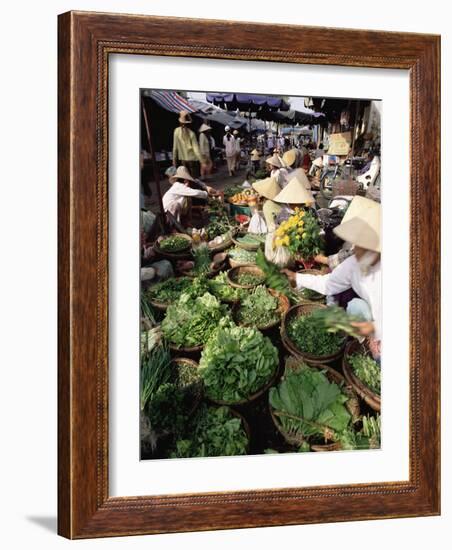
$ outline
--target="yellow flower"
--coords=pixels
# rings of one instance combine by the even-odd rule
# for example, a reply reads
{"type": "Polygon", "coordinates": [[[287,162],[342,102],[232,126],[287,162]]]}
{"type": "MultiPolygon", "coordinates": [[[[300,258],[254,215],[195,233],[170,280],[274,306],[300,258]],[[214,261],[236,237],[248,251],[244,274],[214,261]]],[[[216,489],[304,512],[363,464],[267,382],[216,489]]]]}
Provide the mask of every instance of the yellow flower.
{"type": "Polygon", "coordinates": [[[290,242],[289,236],[286,235],[282,240],[282,244],[286,246],[288,246],[290,242]]]}
{"type": "Polygon", "coordinates": [[[276,238],[275,241],[275,245],[277,246],[281,246],[282,244],[282,239],[278,238],[276,238]]]}

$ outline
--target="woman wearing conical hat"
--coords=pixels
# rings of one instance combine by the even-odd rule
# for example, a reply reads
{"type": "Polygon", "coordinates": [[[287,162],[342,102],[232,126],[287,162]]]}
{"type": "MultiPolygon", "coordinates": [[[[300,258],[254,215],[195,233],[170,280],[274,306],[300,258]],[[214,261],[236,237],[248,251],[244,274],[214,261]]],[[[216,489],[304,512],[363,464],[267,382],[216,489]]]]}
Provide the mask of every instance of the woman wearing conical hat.
{"type": "Polygon", "coordinates": [[[304,207],[307,208],[314,206],[315,200],[310,190],[306,189],[306,188],[303,178],[295,176],[290,179],[288,184],[284,187],[278,195],[274,197],[273,201],[282,205],[281,210],[276,220],[278,224],[287,219],[293,214],[296,208],[304,207]]]}
{"type": "Polygon", "coordinates": [[[325,295],[336,295],[352,288],[358,297],[351,300],[348,304],[346,310],[350,315],[360,317],[362,321],[352,323],[358,330],[362,337],[368,338],[369,346],[374,356],[378,358],[380,354],[380,346],[382,334],[381,295],[381,264],[380,260],[381,246],[381,208],[379,203],[366,198],[360,197],[349,215],[344,216],[344,220],[333,230],[341,239],[354,245],[354,254],[344,261],[330,273],[323,275],[312,275],[293,272],[289,270],[283,270],[299,290],[307,288],[325,295]]]}
{"type": "Polygon", "coordinates": [[[259,170],[260,166],[260,163],[261,159],[259,151],[256,149],[251,150],[250,158],[252,165],[254,174],[255,173],[259,170]]]}
{"type": "Polygon", "coordinates": [[[199,127],[199,146],[201,158],[201,179],[203,179],[207,176],[211,174],[212,169],[211,146],[211,142],[210,137],[211,127],[204,123],[199,127]]]}
{"type": "Polygon", "coordinates": [[[186,111],[180,111],[179,118],[179,127],[175,128],[173,136],[173,166],[176,167],[182,165],[186,167],[192,176],[197,177],[199,176],[199,164],[201,161],[201,156],[196,135],[189,127],[192,122],[190,114],[186,111]]]}
{"type": "Polygon", "coordinates": [[[287,183],[288,171],[284,167],[281,159],[277,153],[275,153],[271,157],[266,158],[266,166],[270,176],[271,177],[275,178],[278,184],[283,189],[287,183]]]}
{"type": "Polygon", "coordinates": [[[267,227],[269,233],[276,229],[275,219],[281,209],[280,205],[273,201],[274,197],[278,195],[281,190],[275,178],[270,177],[265,179],[257,181],[252,184],[253,189],[262,197],[266,199],[264,202],[262,209],[267,227]]]}

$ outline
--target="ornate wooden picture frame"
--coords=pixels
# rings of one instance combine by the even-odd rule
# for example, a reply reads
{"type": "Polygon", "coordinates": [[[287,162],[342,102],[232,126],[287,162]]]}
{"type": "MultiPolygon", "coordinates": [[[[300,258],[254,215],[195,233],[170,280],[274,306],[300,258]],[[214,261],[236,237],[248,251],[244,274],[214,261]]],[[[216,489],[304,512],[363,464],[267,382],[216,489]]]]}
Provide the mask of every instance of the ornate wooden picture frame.
{"type": "Polygon", "coordinates": [[[439,361],[440,281],[440,37],[431,35],[318,28],[98,13],[70,12],[59,16],[59,159],[58,163],[59,253],[58,384],[59,410],[58,532],[67,538],[78,538],[249,527],[434,515],[440,511],[440,366],[439,361]],[[409,481],[280,489],[136,497],[110,497],[108,487],[108,280],[108,93],[109,54],[175,56],[409,70],[410,86],[410,420],[409,481]]]}

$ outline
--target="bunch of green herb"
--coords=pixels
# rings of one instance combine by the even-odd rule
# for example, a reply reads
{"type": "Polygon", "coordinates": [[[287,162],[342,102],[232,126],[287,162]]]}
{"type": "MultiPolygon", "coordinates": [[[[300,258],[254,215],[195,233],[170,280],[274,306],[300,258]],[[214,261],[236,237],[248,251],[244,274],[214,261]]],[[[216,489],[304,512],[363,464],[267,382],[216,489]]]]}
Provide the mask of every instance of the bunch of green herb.
{"type": "Polygon", "coordinates": [[[178,434],[182,432],[187,422],[188,411],[186,395],[180,389],[176,383],[170,382],[165,382],[159,386],[146,405],[144,413],[149,419],[153,430],[158,433],[169,433],[178,434]]]}
{"type": "Polygon", "coordinates": [[[144,410],[149,401],[153,398],[161,385],[166,383],[170,380],[171,374],[171,370],[170,366],[171,360],[170,354],[167,348],[160,345],[155,345],[148,353],[146,349],[141,358],[140,385],[140,409],[144,410]]]}
{"type": "Polygon", "coordinates": [[[214,400],[223,401],[231,404],[246,399],[267,383],[275,373],[278,365],[278,352],[268,337],[264,337],[261,332],[254,328],[231,326],[217,329],[204,347],[199,365],[200,373],[204,383],[206,395],[214,400]]]}
{"type": "Polygon", "coordinates": [[[328,332],[324,327],[320,326],[317,321],[312,319],[312,314],[307,315],[301,315],[290,320],[287,326],[287,334],[300,352],[321,356],[331,355],[339,351],[344,342],[344,334],[328,332]]]}
{"type": "Polygon", "coordinates": [[[233,415],[228,407],[222,407],[216,408],[204,406],[198,412],[190,424],[186,437],[177,441],[175,450],[171,454],[172,458],[206,457],[243,455],[247,453],[248,438],[240,418],[233,415]]]}
{"type": "Polygon", "coordinates": [[[163,239],[159,243],[159,247],[162,251],[169,252],[178,252],[186,249],[190,247],[190,242],[185,238],[181,236],[177,235],[173,235],[163,239]]]}
{"type": "Polygon", "coordinates": [[[209,337],[215,329],[221,319],[229,314],[227,307],[220,302],[216,297],[207,292],[200,297],[192,298],[189,293],[183,293],[177,302],[168,307],[166,314],[161,326],[163,335],[166,339],[177,347],[193,347],[204,343],[209,337]]]}
{"type": "Polygon", "coordinates": [[[300,364],[298,368],[288,369],[278,386],[270,389],[269,396],[269,402],[275,415],[286,432],[306,438],[321,436],[328,440],[334,440],[337,433],[343,432],[351,422],[351,416],[345,405],[348,398],[337,384],[329,381],[323,371],[300,364]]]}
{"type": "Polygon", "coordinates": [[[354,373],[370,390],[379,395],[381,391],[381,365],[366,353],[356,353],[348,357],[348,361],[354,373]]]}
{"type": "Polygon", "coordinates": [[[348,426],[343,432],[336,434],[336,440],[340,442],[342,450],[378,449],[381,445],[381,433],[380,414],[375,417],[371,416],[363,416],[361,420],[362,422],[362,430],[356,431],[353,426],[348,426]]]}
{"type": "MultiPolygon", "coordinates": [[[[188,287],[184,289],[183,294],[193,299],[199,297],[203,296],[207,292],[209,292],[209,288],[208,279],[203,275],[190,279],[191,283],[188,287]]],[[[179,299],[182,294],[179,296],[179,299]]]]}
{"type": "Polygon", "coordinates": [[[305,288],[300,291],[301,296],[305,299],[308,300],[318,300],[324,297],[323,296],[323,295],[313,290],[306,288],[305,288]]]}
{"type": "Polygon", "coordinates": [[[140,298],[141,316],[147,320],[152,325],[156,325],[156,317],[155,312],[152,306],[148,301],[147,295],[145,291],[141,291],[140,298]]]}
{"type": "Polygon", "coordinates": [[[209,272],[211,263],[210,254],[207,245],[202,244],[193,250],[194,266],[191,273],[197,276],[204,275],[209,272]]]}
{"type": "Polygon", "coordinates": [[[257,328],[268,325],[280,317],[278,310],[279,303],[277,298],[271,295],[264,286],[258,286],[243,299],[237,313],[237,320],[241,325],[248,326],[253,326],[257,328]]]}
{"type": "Polygon", "coordinates": [[[235,261],[239,263],[248,264],[252,264],[256,262],[256,252],[246,250],[237,246],[232,248],[228,252],[229,256],[235,261]]]}
{"type": "Polygon", "coordinates": [[[265,284],[269,287],[285,295],[293,303],[299,302],[299,296],[291,287],[289,280],[285,274],[281,273],[280,268],[266,259],[264,252],[262,250],[258,250],[256,254],[256,265],[262,270],[265,275],[265,284]]]}
{"type": "Polygon", "coordinates": [[[359,335],[356,328],[350,323],[363,321],[363,318],[356,316],[349,315],[344,309],[338,306],[329,306],[324,308],[320,308],[314,311],[311,315],[311,321],[317,324],[320,329],[324,329],[332,333],[344,333],[357,338],[359,335]]]}
{"type": "Polygon", "coordinates": [[[192,285],[192,280],[188,277],[181,277],[179,278],[170,278],[150,286],[145,293],[145,298],[155,301],[169,304],[177,300],[182,292],[187,289],[192,285]]]}
{"type": "Polygon", "coordinates": [[[220,272],[216,277],[208,281],[209,290],[212,294],[221,300],[230,301],[238,301],[243,298],[248,294],[248,290],[232,287],[228,282],[226,272],[220,272]]]}
{"type": "Polygon", "coordinates": [[[236,282],[241,285],[258,285],[264,282],[265,278],[265,276],[250,272],[240,272],[242,273],[238,273],[236,278],[236,282]]]}

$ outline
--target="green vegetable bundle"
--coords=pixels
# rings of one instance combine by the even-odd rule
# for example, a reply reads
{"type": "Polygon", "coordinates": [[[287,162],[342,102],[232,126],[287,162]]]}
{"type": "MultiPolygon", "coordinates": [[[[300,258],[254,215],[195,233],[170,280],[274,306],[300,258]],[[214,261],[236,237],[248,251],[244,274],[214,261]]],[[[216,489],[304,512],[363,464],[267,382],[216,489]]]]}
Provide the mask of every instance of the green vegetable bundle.
{"type": "Polygon", "coordinates": [[[325,356],[337,353],[340,349],[344,342],[344,335],[340,333],[333,333],[319,325],[315,318],[313,319],[312,314],[307,315],[300,315],[291,319],[287,325],[287,334],[298,350],[304,353],[320,356],[325,356]]]}
{"type": "Polygon", "coordinates": [[[228,282],[226,272],[221,272],[214,278],[208,281],[209,291],[220,300],[229,301],[237,301],[245,297],[248,293],[247,289],[243,289],[232,287],[228,282]]]}
{"type": "Polygon", "coordinates": [[[299,302],[299,296],[291,287],[289,280],[285,274],[281,273],[280,268],[266,259],[264,252],[262,250],[258,250],[256,254],[256,265],[265,273],[265,284],[269,287],[283,294],[293,303],[299,302]]]}
{"type": "Polygon", "coordinates": [[[240,324],[245,326],[264,327],[273,322],[280,317],[278,310],[279,304],[278,299],[270,294],[264,286],[258,286],[243,299],[237,313],[237,320],[240,324]]]}
{"type": "Polygon", "coordinates": [[[348,361],[354,373],[370,390],[379,395],[381,391],[381,369],[380,364],[366,353],[356,353],[348,357],[348,361]]]}
{"type": "Polygon", "coordinates": [[[258,234],[248,233],[243,236],[239,237],[236,238],[237,242],[244,245],[259,246],[265,243],[266,238],[266,234],[258,234]]]}
{"type": "Polygon", "coordinates": [[[193,250],[194,263],[194,267],[191,271],[192,274],[199,276],[207,274],[209,272],[211,263],[210,254],[207,245],[201,245],[193,250]]]}
{"type": "Polygon", "coordinates": [[[351,416],[345,405],[348,399],[337,384],[329,381],[323,371],[300,364],[298,368],[288,369],[282,380],[277,387],[271,388],[269,394],[269,402],[275,415],[286,433],[303,438],[309,438],[321,436],[328,440],[336,440],[336,434],[341,433],[348,427],[351,421],[351,416]]]}
{"type": "Polygon", "coordinates": [[[162,251],[169,252],[178,252],[189,248],[190,244],[188,240],[181,236],[176,235],[170,236],[166,238],[159,242],[159,247],[162,251]]]}
{"type": "Polygon", "coordinates": [[[146,298],[154,301],[161,302],[165,304],[169,304],[177,300],[182,292],[189,288],[192,284],[192,280],[188,277],[182,277],[178,278],[171,278],[155,284],[149,287],[146,292],[146,298]]]}
{"type": "Polygon", "coordinates": [[[248,437],[242,423],[241,419],[233,415],[231,411],[228,407],[222,407],[216,408],[204,406],[198,412],[191,423],[187,432],[187,437],[176,442],[176,450],[171,454],[171,458],[180,458],[226,456],[244,455],[247,453],[248,437]]]}
{"type": "Polygon", "coordinates": [[[235,261],[241,263],[247,263],[252,264],[256,262],[256,252],[246,250],[236,246],[228,251],[229,256],[235,261]]]}
{"type": "Polygon", "coordinates": [[[236,280],[237,283],[241,285],[257,285],[263,283],[265,279],[265,277],[259,275],[254,273],[247,272],[243,272],[238,274],[236,280]]]}
{"type": "Polygon", "coordinates": [[[268,337],[264,337],[261,332],[253,328],[231,326],[217,329],[204,347],[199,365],[200,373],[204,383],[206,395],[214,400],[229,403],[236,403],[247,399],[265,385],[275,373],[278,365],[278,352],[268,337]]]}
{"type": "Polygon", "coordinates": [[[170,342],[177,347],[193,347],[204,343],[216,328],[221,319],[228,315],[228,311],[227,306],[221,304],[217,298],[207,292],[199,297],[193,298],[187,293],[183,293],[177,302],[167,308],[166,314],[161,326],[164,337],[170,342]]]}
{"type": "Polygon", "coordinates": [[[338,306],[327,306],[329,307],[316,309],[311,315],[311,321],[317,324],[320,329],[324,329],[331,333],[335,333],[339,332],[348,334],[354,337],[360,336],[355,327],[352,326],[352,322],[364,321],[361,317],[349,315],[344,309],[338,306]]]}
{"type": "Polygon", "coordinates": [[[146,344],[146,348],[142,349],[140,379],[140,409],[144,410],[149,401],[154,398],[157,391],[161,385],[166,383],[170,380],[171,374],[171,370],[170,366],[171,358],[168,349],[160,345],[155,345],[148,353],[146,344]]]}

